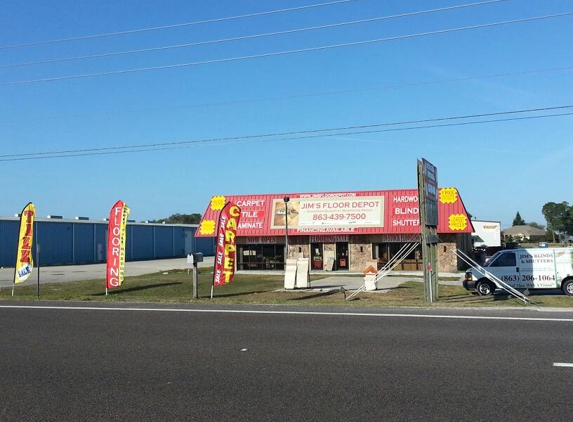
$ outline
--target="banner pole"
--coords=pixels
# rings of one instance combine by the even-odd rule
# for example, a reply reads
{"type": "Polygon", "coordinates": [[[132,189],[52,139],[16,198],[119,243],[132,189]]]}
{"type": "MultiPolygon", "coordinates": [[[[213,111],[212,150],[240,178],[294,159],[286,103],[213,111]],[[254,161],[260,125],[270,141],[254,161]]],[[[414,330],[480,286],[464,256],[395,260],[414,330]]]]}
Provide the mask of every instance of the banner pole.
{"type": "Polygon", "coordinates": [[[16,286],[16,271],[18,271],[18,263],[16,260],[16,265],[14,267],[14,279],[12,281],[12,297],[14,297],[14,289],[16,286]]]}
{"type": "Polygon", "coordinates": [[[24,215],[24,212],[30,203],[28,203],[23,209],[20,215],[20,221],[18,225],[19,229],[18,235],[18,239],[16,247],[16,261],[14,271],[14,273],[12,291],[12,297],[14,297],[15,291],[16,279],[18,266],[18,262],[20,251],[20,234],[22,222],[22,219],[24,215]]]}
{"type": "Polygon", "coordinates": [[[37,244],[36,256],[37,270],[37,297],[39,300],[40,296],[40,262],[39,258],[40,256],[39,245],[37,244]]]}
{"type": "MultiPolygon", "coordinates": [[[[230,201],[227,201],[220,211],[217,219],[216,234],[216,243],[218,244],[219,240],[220,225],[221,217],[221,216],[223,212],[230,203],[230,201]]],[[[211,290],[211,299],[213,299],[215,280],[216,271],[217,263],[217,257],[218,245],[217,247],[215,253],[213,274],[211,290]]]]}
{"type": "MultiPolygon", "coordinates": [[[[14,273],[12,289],[12,297],[14,297],[16,281],[17,269],[17,261],[14,269],[14,273]]],[[[17,255],[18,257],[19,251],[19,240],[18,238],[17,255]]]]}
{"type": "Polygon", "coordinates": [[[15,266],[14,271],[13,281],[12,290],[12,297],[14,297],[16,280],[17,271],[18,263],[19,245],[20,240],[18,239],[16,255],[17,257],[15,266]]]}
{"type": "Polygon", "coordinates": [[[39,222],[35,221],[35,230],[36,250],[36,254],[37,276],[37,297],[39,300],[40,296],[40,256],[41,248],[39,243],[38,242],[38,223],[39,222]]]}
{"type": "MultiPolygon", "coordinates": [[[[18,239],[16,247],[16,261],[14,271],[13,281],[12,290],[12,297],[14,297],[16,280],[18,262],[19,248],[20,242],[19,233],[18,235],[18,239]]],[[[21,221],[21,219],[18,225],[19,229],[20,232],[21,221]]],[[[24,209],[22,212],[23,213],[24,209]]],[[[21,216],[23,215],[22,213],[21,216]]]]}

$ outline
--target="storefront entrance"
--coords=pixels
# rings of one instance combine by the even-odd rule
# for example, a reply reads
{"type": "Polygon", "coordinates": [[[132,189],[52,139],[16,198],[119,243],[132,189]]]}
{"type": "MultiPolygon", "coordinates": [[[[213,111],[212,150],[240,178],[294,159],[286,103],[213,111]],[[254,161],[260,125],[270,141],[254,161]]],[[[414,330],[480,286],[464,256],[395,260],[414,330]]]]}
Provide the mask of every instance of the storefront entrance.
{"type": "Polygon", "coordinates": [[[238,247],[237,266],[237,270],[284,270],[284,245],[278,245],[273,244],[269,245],[242,245],[238,247]]]}
{"type": "Polygon", "coordinates": [[[336,264],[335,268],[341,270],[349,270],[349,265],[348,242],[337,242],[336,245],[336,264]]]}
{"type": "Polygon", "coordinates": [[[311,270],[320,270],[324,269],[324,262],[323,245],[320,243],[311,243],[311,270]]]}
{"type": "MultiPolygon", "coordinates": [[[[382,268],[393,256],[397,254],[404,245],[403,243],[382,243],[378,244],[373,244],[373,259],[377,259],[378,270],[382,268]]],[[[408,255],[402,262],[395,267],[395,270],[414,271],[418,271],[423,270],[423,263],[421,253],[421,246],[418,246],[415,250],[408,255]]]]}

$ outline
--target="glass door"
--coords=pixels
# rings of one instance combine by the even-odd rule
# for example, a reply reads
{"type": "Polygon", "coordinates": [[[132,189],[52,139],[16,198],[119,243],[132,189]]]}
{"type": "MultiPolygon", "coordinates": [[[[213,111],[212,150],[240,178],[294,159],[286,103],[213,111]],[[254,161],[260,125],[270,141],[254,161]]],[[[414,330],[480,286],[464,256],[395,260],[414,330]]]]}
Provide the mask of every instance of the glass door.
{"type": "Polygon", "coordinates": [[[319,243],[312,243],[311,246],[311,269],[314,270],[321,270],[324,268],[323,265],[324,258],[323,255],[323,245],[319,243]]]}
{"type": "Polygon", "coordinates": [[[348,242],[337,242],[336,245],[336,268],[340,270],[348,270],[349,266],[348,246],[348,242]]]}

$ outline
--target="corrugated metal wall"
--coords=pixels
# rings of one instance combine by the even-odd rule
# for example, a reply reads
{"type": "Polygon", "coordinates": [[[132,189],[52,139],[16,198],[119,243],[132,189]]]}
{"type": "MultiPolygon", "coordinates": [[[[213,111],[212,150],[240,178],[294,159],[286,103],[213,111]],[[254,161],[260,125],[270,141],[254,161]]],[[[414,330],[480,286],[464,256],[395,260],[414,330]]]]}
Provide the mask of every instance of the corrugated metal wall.
{"type": "MultiPolygon", "coordinates": [[[[107,223],[92,221],[60,220],[37,219],[33,253],[36,258],[36,244],[40,244],[40,265],[54,265],[79,264],[105,262],[106,254],[107,223]]],[[[195,239],[194,234],[197,227],[193,225],[168,225],[131,223],[127,225],[126,246],[126,257],[128,261],[183,257],[188,253],[201,252],[206,256],[213,256],[215,249],[214,238],[195,239]]],[[[16,259],[16,253],[19,219],[15,218],[0,218],[0,267],[13,267],[16,259]]]]}
{"type": "Polygon", "coordinates": [[[138,260],[153,259],[155,256],[154,251],[155,247],[154,242],[154,230],[152,226],[128,226],[127,237],[127,250],[126,257],[131,258],[131,260],[138,260]],[[137,229],[133,228],[137,227],[137,229]]]}
{"type": "Polygon", "coordinates": [[[155,245],[155,258],[165,258],[174,254],[174,231],[172,227],[154,227],[155,245]]]}
{"type": "Polygon", "coordinates": [[[34,239],[35,246],[40,245],[40,262],[44,265],[74,263],[74,231],[72,222],[61,222],[55,223],[38,221],[36,227],[34,239]]]}
{"type": "Polygon", "coordinates": [[[82,263],[93,262],[96,260],[95,247],[94,248],[95,240],[95,225],[85,224],[73,224],[72,228],[73,232],[73,261],[77,263],[82,263]]]}
{"type": "Polygon", "coordinates": [[[216,251],[216,245],[215,238],[194,238],[194,244],[197,251],[202,252],[206,256],[214,256],[216,251]]]}
{"type": "Polygon", "coordinates": [[[18,233],[18,221],[0,221],[0,266],[5,267],[14,267],[16,259],[16,244],[14,239],[17,239],[18,233]]]}

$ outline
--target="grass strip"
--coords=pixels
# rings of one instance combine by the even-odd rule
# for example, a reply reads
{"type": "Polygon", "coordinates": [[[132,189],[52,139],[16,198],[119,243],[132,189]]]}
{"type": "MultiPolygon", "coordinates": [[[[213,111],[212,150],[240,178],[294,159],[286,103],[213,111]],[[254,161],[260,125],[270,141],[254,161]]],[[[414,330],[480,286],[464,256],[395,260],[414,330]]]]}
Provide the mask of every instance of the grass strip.
{"type": "MultiPolygon", "coordinates": [[[[68,283],[46,284],[40,286],[40,300],[77,301],[172,303],[236,304],[293,305],[316,306],[389,307],[428,307],[424,299],[424,287],[420,279],[413,279],[387,292],[362,292],[353,300],[346,301],[347,291],[333,289],[295,290],[283,291],[283,275],[236,274],[234,282],[224,286],[215,286],[214,291],[214,298],[210,299],[212,272],[203,270],[199,274],[199,299],[193,299],[192,290],[192,275],[186,271],[169,271],[134,277],[127,277],[122,286],[112,290],[105,296],[105,280],[94,280],[68,283]]],[[[524,307],[523,303],[509,295],[498,294],[487,297],[477,296],[468,292],[461,286],[439,285],[439,301],[430,306],[435,307],[524,307]]],[[[546,307],[573,308],[573,297],[557,294],[533,294],[529,297],[535,302],[535,306],[546,307]]],[[[0,287],[0,300],[36,300],[36,285],[16,286],[15,297],[11,296],[12,287],[0,287]]],[[[318,279],[324,276],[311,276],[311,282],[318,279]]]]}

